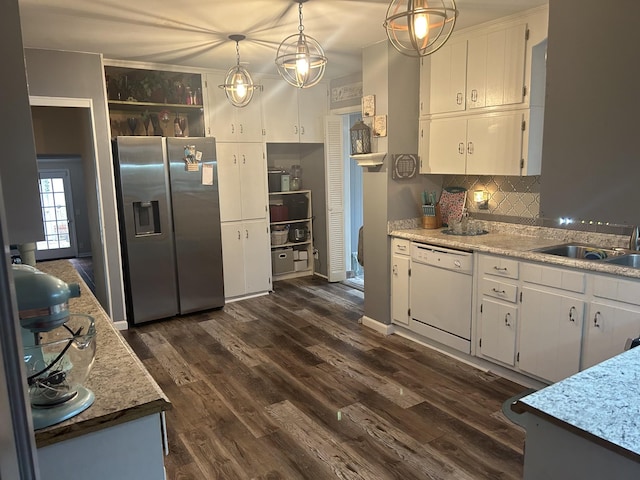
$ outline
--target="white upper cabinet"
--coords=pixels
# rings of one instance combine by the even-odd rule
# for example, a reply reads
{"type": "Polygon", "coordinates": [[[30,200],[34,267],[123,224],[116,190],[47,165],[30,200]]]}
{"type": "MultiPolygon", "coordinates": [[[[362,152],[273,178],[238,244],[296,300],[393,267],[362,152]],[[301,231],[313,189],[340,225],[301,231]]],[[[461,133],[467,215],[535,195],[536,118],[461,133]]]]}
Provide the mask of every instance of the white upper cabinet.
{"type": "Polygon", "coordinates": [[[466,107],[465,95],[466,85],[467,41],[450,41],[430,57],[430,106],[427,113],[443,113],[464,111],[466,107]]]}
{"type": "Polygon", "coordinates": [[[206,135],[215,137],[217,142],[259,142],[263,141],[261,97],[261,92],[256,90],[250,103],[244,107],[235,107],[229,102],[223,89],[218,86],[224,84],[225,76],[218,74],[206,74],[204,77],[206,94],[205,98],[207,119],[206,135]]]}
{"type": "Polygon", "coordinates": [[[325,84],[319,84],[308,89],[298,89],[288,84],[282,79],[269,79],[262,82],[264,86],[263,101],[265,132],[265,141],[273,143],[324,143],[324,117],[327,112],[327,90],[325,84]]]}
{"type": "Polygon", "coordinates": [[[468,109],[505,105],[519,104],[524,101],[525,71],[526,42],[527,28],[526,23],[507,28],[503,28],[469,39],[468,43],[466,104],[468,109]]]}

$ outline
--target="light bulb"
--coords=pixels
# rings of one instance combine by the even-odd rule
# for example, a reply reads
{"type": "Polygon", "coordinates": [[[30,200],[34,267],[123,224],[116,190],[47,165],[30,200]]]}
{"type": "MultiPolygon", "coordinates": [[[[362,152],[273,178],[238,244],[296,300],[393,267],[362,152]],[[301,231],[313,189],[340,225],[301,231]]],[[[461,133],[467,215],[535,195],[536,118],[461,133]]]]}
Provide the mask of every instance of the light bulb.
{"type": "Polygon", "coordinates": [[[309,68],[309,65],[306,56],[299,55],[297,59],[296,60],[296,70],[299,76],[306,76],[308,72],[309,68]]]}
{"type": "Polygon", "coordinates": [[[424,14],[417,14],[414,19],[414,30],[416,38],[422,40],[428,36],[429,30],[428,15],[424,14]]]}
{"type": "Polygon", "coordinates": [[[243,82],[238,82],[236,85],[236,93],[239,98],[243,98],[246,96],[247,90],[246,86],[243,82]]]}

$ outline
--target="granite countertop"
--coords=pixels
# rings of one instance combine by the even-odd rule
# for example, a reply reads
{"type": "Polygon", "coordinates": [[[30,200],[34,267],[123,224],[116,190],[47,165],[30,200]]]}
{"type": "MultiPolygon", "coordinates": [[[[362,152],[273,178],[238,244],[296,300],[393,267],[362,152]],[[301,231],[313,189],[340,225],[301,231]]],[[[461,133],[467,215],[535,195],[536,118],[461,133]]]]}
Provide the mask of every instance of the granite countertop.
{"type": "Polygon", "coordinates": [[[540,227],[514,228],[510,229],[503,226],[496,226],[489,223],[487,227],[489,234],[470,236],[444,234],[442,229],[406,228],[391,228],[389,234],[391,236],[434,245],[470,251],[493,254],[573,268],[634,278],[640,278],[640,269],[616,265],[605,262],[570,258],[540,253],[531,250],[569,242],[576,242],[603,247],[623,247],[628,239],[617,235],[591,234],[587,233],[540,227]]]}
{"type": "Polygon", "coordinates": [[[640,347],[637,347],[518,400],[512,408],[518,412],[529,412],[536,415],[630,458],[640,462],[640,347]]]}
{"type": "Polygon", "coordinates": [[[92,406],[75,417],[58,424],[35,432],[36,446],[41,447],[106,428],[169,409],[171,405],[168,399],[114,326],[103,309],[69,261],[63,260],[38,263],[35,267],[68,283],[80,283],[81,296],[69,300],[69,309],[71,313],[81,313],[94,316],[96,328],[96,358],[85,386],[95,393],[95,400],[92,406]]]}

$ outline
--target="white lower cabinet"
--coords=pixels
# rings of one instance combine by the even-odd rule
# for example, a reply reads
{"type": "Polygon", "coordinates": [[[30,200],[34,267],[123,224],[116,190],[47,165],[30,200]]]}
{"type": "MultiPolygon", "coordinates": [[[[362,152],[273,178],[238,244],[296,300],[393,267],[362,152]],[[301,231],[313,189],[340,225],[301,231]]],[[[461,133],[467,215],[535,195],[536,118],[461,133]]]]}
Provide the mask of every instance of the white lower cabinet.
{"type": "Polygon", "coordinates": [[[480,340],[479,350],[482,356],[493,359],[510,366],[514,366],[515,362],[516,340],[516,335],[518,323],[518,306],[484,297],[482,301],[481,311],[480,340]]]}
{"type": "Polygon", "coordinates": [[[233,222],[222,223],[221,228],[223,259],[225,299],[265,292],[271,290],[271,274],[270,235],[267,220],[254,220],[256,221],[233,222]]]}
{"type": "Polygon", "coordinates": [[[636,281],[600,275],[593,275],[593,299],[589,306],[583,349],[582,369],[587,368],[616,355],[623,351],[627,339],[640,336],[640,282],[636,281]]]}
{"type": "Polygon", "coordinates": [[[555,382],[579,372],[581,351],[583,320],[585,309],[585,301],[575,296],[557,292],[545,291],[525,284],[522,289],[518,366],[523,371],[545,380],[555,382]]]}
{"type": "Polygon", "coordinates": [[[391,285],[391,309],[392,323],[403,325],[408,325],[410,316],[409,312],[410,290],[410,243],[408,240],[392,239],[391,285]]]}

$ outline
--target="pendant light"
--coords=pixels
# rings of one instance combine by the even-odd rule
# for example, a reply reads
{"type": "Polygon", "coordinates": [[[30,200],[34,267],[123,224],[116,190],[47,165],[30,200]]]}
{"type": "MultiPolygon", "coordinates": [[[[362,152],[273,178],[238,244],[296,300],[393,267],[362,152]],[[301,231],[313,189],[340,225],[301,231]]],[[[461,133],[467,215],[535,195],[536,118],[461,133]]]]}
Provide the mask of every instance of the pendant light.
{"type": "Polygon", "coordinates": [[[308,0],[295,0],[299,5],[299,22],[298,33],[288,37],[283,40],[278,48],[275,62],[279,73],[290,85],[300,88],[307,88],[316,85],[323,77],[325,70],[327,59],[321,46],[316,40],[309,36],[304,34],[303,18],[302,13],[302,4],[308,0]]]}
{"type": "Polygon", "coordinates": [[[255,89],[260,88],[260,85],[255,85],[248,70],[240,65],[239,42],[247,38],[243,35],[235,34],[228,37],[231,40],[236,42],[236,65],[228,71],[223,85],[218,86],[224,90],[227,98],[231,104],[237,107],[243,107],[249,104],[252,98],[255,89]]]}
{"type": "Polygon", "coordinates": [[[450,36],[454,28],[458,12],[456,7],[455,0],[392,0],[388,8],[384,25],[388,38],[396,50],[405,55],[413,57],[423,57],[433,53],[443,46],[450,36]]]}

